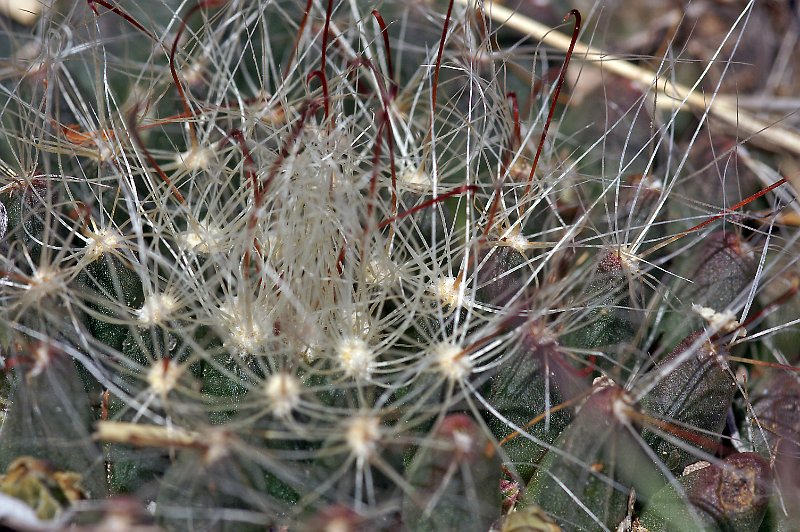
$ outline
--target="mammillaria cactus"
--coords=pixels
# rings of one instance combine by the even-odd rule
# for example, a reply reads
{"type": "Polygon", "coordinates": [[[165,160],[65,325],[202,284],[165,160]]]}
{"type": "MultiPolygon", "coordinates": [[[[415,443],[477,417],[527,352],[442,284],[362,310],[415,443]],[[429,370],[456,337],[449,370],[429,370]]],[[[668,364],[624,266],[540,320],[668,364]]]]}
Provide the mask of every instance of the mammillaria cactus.
{"type": "Polygon", "coordinates": [[[798,209],[792,187],[800,144],[792,108],[782,108],[799,79],[789,58],[798,44],[777,38],[794,20],[790,6],[696,2],[685,13],[654,0],[646,13],[578,1],[573,5],[457,1],[378,3],[361,0],[53,1],[31,16],[3,19],[0,159],[0,354],[3,368],[0,440],[0,523],[8,527],[151,530],[583,530],[680,529],[791,530],[799,523],[798,449],[798,209]],[[774,105],[762,113],[748,105],[756,95],[774,105]],[[745,76],[749,69],[767,69],[762,79],[745,76]],[[605,56],[591,41],[619,54],[605,56]]]}

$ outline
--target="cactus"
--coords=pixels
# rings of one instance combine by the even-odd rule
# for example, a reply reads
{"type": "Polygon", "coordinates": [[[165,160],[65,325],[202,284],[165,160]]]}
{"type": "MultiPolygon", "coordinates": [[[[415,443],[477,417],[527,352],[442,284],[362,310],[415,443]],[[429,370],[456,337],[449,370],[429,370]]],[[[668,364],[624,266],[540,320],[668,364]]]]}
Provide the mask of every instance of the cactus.
{"type": "Polygon", "coordinates": [[[667,486],[654,496],[641,516],[640,525],[649,530],[690,529],[697,526],[708,530],[721,529],[739,531],[757,530],[762,522],[771,490],[772,475],[766,460],[754,453],[734,453],[718,464],[704,463],[693,470],[685,473],[679,479],[685,500],[678,496],[673,486],[667,486]],[[687,508],[687,503],[694,508],[687,508]]]}
{"type": "MultiPolygon", "coordinates": [[[[798,218],[788,154],[800,150],[791,115],[759,115],[748,106],[749,94],[769,95],[778,110],[799,80],[786,61],[794,42],[765,41],[773,55],[751,54],[761,33],[788,34],[789,6],[748,5],[678,13],[665,1],[619,11],[579,0],[563,21],[553,6],[447,0],[439,2],[166,0],[54,2],[1,19],[0,179],[0,527],[159,530],[631,530],[789,530],[797,528],[798,366],[797,340],[798,218]],[[637,58],[608,60],[590,41],[637,58]],[[647,31],[654,11],[675,22],[647,31]],[[760,81],[741,76],[748,69],[775,69],[760,81]],[[707,32],[699,18],[731,32],[707,32]]],[[[0,1],[0,16],[17,7],[0,1]]]]}
{"type": "Polygon", "coordinates": [[[639,444],[637,434],[631,430],[630,399],[623,390],[615,386],[607,386],[599,389],[584,403],[574,420],[561,434],[545,457],[528,485],[522,503],[526,506],[535,503],[559,518],[565,526],[583,529],[594,529],[605,526],[612,528],[621,522],[625,516],[630,489],[635,489],[637,493],[648,493],[656,485],[658,472],[656,466],[639,444]]]}

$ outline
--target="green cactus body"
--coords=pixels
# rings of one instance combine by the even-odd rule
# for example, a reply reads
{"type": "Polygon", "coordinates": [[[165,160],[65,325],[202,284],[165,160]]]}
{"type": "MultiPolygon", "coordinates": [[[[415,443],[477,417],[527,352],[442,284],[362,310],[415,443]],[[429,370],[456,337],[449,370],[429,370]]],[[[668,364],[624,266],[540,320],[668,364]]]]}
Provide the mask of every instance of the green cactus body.
{"type": "Polygon", "coordinates": [[[702,241],[701,245],[682,261],[684,265],[675,267],[679,271],[687,271],[692,284],[684,285],[678,296],[681,311],[670,315],[662,327],[664,335],[662,342],[669,348],[673,347],[697,328],[700,321],[696,313],[691,309],[707,308],[720,313],[725,312],[751,283],[755,265],[752,248],[733,232],[719,231],[711,234],[702,241]]]}
{"type": "MultiPolygon", "coordinates": [[[[90,503],[77,506],[63,527],[111,529],[106,520],[134,515],[116,496],[155,506],[156,525],[185,529],[487,530],[492,526],[575,530],[624,529],[644,508],[692,507],[675,493],[654,499],[690,462],[752,448],[774,464],[776,492],[762,532],[796,528],[800,503],[796,382],[771,376],[797,362],[797,272],[800,223],[787,153],[800,153],[790,95],[800,91],[791,2],[696,2],[714,9],[679,9],[674,1],[589,2],[563,20],[559,2],[319,0],[107,0],[36,2],[0,1],[0,371],[0,468],[26,455],[80,476],[90,503]],[[689,352],[702,326],[708,339],[689,352]],[[523,21],[534,12],[550,27],[523,21]],[[749,382],[741,366],[754,364],[749,382]]],[[[64,497],[13,477],[31,504],[53,513],[64,497]]],[[[718,484],[727,489],[745,484],[723,473],[718,484]]],[[[713,499],[694,513],[720,513],[713,499]]],[[[756,527],[755,513],[730,522],[756,527]]]]}
{"type": "MultiPolygon", "coordinates": [[[[564,383],[562,379],[571,377],[578,381],[577,372],[567,364],[555,341],[550,340],[513,354],[513,360],[509,360],[491,379],[489,401],[507,420],[524,429],[542,442],[552,443],[569,423],[570,415],[565,409],[547,414],[546,405],[551,409],[567,398],[559,389],[560,382],[570,391],[570,382],[564,383]],[[540,414],[546,417],[531,427],[527,427],[528,423],[540,414]]],[[[522,435],[518,435],[504,443],[503,450],[524,481],[529,480],[546,449],[536,442],[522,435]]],[[[487,416],[487,423],[499,440],[509,436],[512,432],[508,425],[495,416],[487,416]]]]}
{"type": "Polygon", "coordinates": [[[111,494],[122,495],[133,493],[152,493],[165,472],[170,466],[169,454],[160,449],[139,449],[120,444],[108,444],[105,450],[105,455],[109,465],[107,475],[108,489],[111,494]]]}
{"type": "Polygon", "coordinates": [[[780,495],[776,494],[771,501],[766,520],[768,524],[767,530],[776,530],[783,531],[796,530],[800,522],[800,382],[794,374],[780,372],[769,374],[757,383],[752,394],[752,413],[744,431],[750,438],[755,449],[764,458],[770,461],[776,478],[776,485],[781,488],[780,495]]]}
{"type": "Polygon", "coordinates": [[[693,277],[694,284],[685,297],[696,304],[711,308],[719,312],[728,307],[751,282],[755,265],[752,247],[733,232],[725,232],[721,231],[710,234],[702,247],[702,255],[696,263],[700,265],[693,277]]]}
{"type": "Polygon", "coordinates": [[[530,271],[525,267],[527,260],[525,256],[513,247],[505,246],[496,246],[485,252],[483,257],[478,259],[479,269],[477,274],[479,287],[477,297],[480,301],[502,308],[507,306],[509,302],[523,290],[527,283],[526,275],[530,271]]]}
{"type": "Polygon", "coordinates": [[[623,252],[612,251],[605,253],[598,266],[590,284],[584,295],[587,299],[586,305],[590,310],[586,317],[587,324],[575,331],[567,334],[562,340],[565,345],[583,349],[594,349],[623,344],[632,339],[635,333],[635,314],[631,308],[627,260],[623,252]]]}
{"type": "Polygon", "coordinates": [[[205,363],[202,373],[202,392],[212,398],[212,404],[216,405],[213,410],[209,411],[209,419],[214,424],[223,424],[231,419],[236,414],[236,405],[240,403],[248,391],[246,384],[250,378],[248,373],[239,365],[244,361],[235,359],[229,355],[223,354],[215,356],[214,363],[205,363]]]}
{"type": "Polygon", "coordinates": [[[32,254],[36,254],[39,247],[35,242],[41,239],[44,224],[41,218],[42,207],[42,201],[47,198],[48,190],[42,181],[34,181],[29,184],[21,184],[10,192],[0,194],[0,202],[5,206],[6,228],[8,233],[13,233],[31,249],[32,254]]]}
{"type": "Polygon", "coordinates": [[[786,356],[789,364],[796,365],[800,364],[800,351],[796,350],[800,342],[800,335],[796,329],[782,327],[783,323],[800,320],[800,299],[796,294],[800,286],[800,276],[797,271],[790,270],[787,275],[764,287],[763,301],[770,301],[783,300],[780,305],[779,312],[774,312],[767,315],[766,320],[770,327],[775,327],[775,332],[773,338],[775,348],[786,356]],[[787,298],[788,293],[791,297],[787,298]]]}
{"type": "Polygon", "coordinates": [[[93,419],[88,397],[73,361],[45,345],[41,345],[29,352],[35,363],[25,373],[19,368],[14,373],[12,399],[14,407],[4,418],[0,427],[0,470],[8,467],[17,457],[26,456],[46,460],[55,468],[64,471],[80,472],[83,477],[83,485],[91,496],[103,496],[105,492],[101,455],[89,436],[93,419]]]}
{"type": "Polygon", "coordinates": [[[678,480],[683,492],[680,496],[672,485],[665,487],[650,500],[638,524],[650,532],[667,532],[689,530],[747,532],[758,530],[764,517],[772,488],[772,473],[767,462],[755,453],[736,453],[727,457],[719,464],[711,464],[683,475],[678,480]]]}
{"type": "Polygon", "coordinates": [[[488,441],[472,419],[462,414],[452,414],[442,420],[432,433],[429,447],[424,447],[417,451],[406,472],[407,481],[415,488],[415,492],[407,496],[403,502],[402,515],[404,524],[411,530],[454,530],[487,531],[498,514],[501,505],[500,486],[500,463],[496,452],[491,458],[485,454],[488,441]]]}
{"type": "Polygon", "coordinates": [[[603,526],[614,530],[626,515],[629,493],[632,487],[645,496],[661,485],[657,466],[649,459],[633,429],[628,416],[633,410],[625,391],[613,386],[596,390],[581,407],[572,422],[561,434],[539,465],[527,488],[521,503],[524,508],[535,503],[556,518],[565,530],[597,530],[603,526]]]}
{"type": "Polygon", "coordinates": [[[800,382],[792,373],[769,373],[756,384],[751,395],[752,409],[750,424],[748,431],[752,433],[752,441],[756,450],[766,457],[777,448],[781,441],[797,441],[800,430],[800,382]]]}
{"type": "Polygon", "coordinates": [[[85,286],[90,296],[86,298],[88,305],[101,316],[89,316],[89,328],[95,338],[115,349],[122,350],[124,341],[129,332],[129,327],[119,322],[125,320],[121,313],[141,306],[143,301],[141,281],[136,273],[129,268],[115,255],[106,254],[87,266],[79,278],[79,283],[85,286]]]}
{"type": "Polygon", "coordinates": [[[227,446],[235,447],[234,442],[226,442],[224,433],[211,434],[202,442],[208,446],[199,453],[193,450],[184,451],[163,474],[157,499],[157,511],[172,530],[249,531],[254,532],[281,520],[289,505],[272,496],[273,491],[286,498],[296,497],[286,485],[276,486],[274,477],[264,476],[262,467],[236,452],[227,446]],[[225,507],[233,509],[249,508],[255,498],[259,499],[259,506],[266,512],[262,522],[255,523],[247,519],[223,519],[217,514],[202,509],[225,507]],[[176,508],[192,509],[194,512],[169,512],[176,508]]]}
{"type": "MultiPolygon", "coordinates": [[[[652,374],[659,381],[640,402],[643,412],[652,418],[674,424],[684,440],[696,440],[691,445],[708,453],[715,453],[736,388],[726,362],[727,350],[706,340],[689,352],[703,335],[698,332],[689,336],[671,353],[654,368],[652,374]],[[677,360],[681,361],[670,373],[662,374],[661,368],[672,365],[677,360]]],[[[691,452],[679,447],[650,431],[645,430],[644,437],[671,471],[678,473],[697,459],[691,452]]]]}
{"type": "Polygon", "coordinates": [[[650,222],[652,211],[657,205],[661,193],[662,185],[660,181],[651,176],[644,176],[639,173],[626,178],[626,188],[621,192],[620,203],[620,208],[615,220],[616,225],[613,229],[620,232],[624,231],[628,236],[642,233],[648,238],[657,238],[663,236],[664,226],[650,222]]]}

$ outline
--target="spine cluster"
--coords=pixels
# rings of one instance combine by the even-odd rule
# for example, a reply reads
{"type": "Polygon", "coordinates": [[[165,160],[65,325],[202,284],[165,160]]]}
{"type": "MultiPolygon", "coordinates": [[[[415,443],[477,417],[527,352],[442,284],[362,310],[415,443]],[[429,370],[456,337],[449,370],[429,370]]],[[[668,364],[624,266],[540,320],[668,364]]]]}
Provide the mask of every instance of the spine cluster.
{"type": "MultiPolygon", "coordinates": [[[[30,27],[11,21],[2,39],[0,229],[0,400],[0,523],[32,530],[56,526],[231,530],[691,530],[788,530],[797,525],[800,382],[797,378],[797,217],[788,180],[770,167],[772,154],[749,149],[677,103],[664,106],[665,90],[599,74],[592,57],[576,57],[582,18],[575,8],[557,29],[573,39],[562,51],[539,49],[492,17],[491,3],[319,1],[88,2],[53,2],[30,27]]],[[[728,74],[714,67],[699,76],[716,97],[726,98],[728,74]]],[[[673,57],[678,43],[660,55],[677,76],[698,76],[673,57]]],[[[750,5],[720,21],[733,27],[759,10],[750,5]]],[[[728,62],[736,58],[731,36],[712,48],[728,62]]]]}

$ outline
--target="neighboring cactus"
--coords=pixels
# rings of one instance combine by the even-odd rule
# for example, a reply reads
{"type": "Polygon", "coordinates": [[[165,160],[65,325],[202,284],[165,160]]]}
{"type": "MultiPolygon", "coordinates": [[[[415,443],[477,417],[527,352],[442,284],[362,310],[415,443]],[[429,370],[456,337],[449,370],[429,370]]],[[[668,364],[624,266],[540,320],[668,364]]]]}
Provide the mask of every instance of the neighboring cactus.
{"type": "Polygon", "coordinates": [[[633,410],[630,397],[620,388],[610,386],[597,389],[586,401],[573,421],[554,443],[551,451],[547,453],[529,484],[522,502],[525,506],[536,504],[553,515],[568,528],[582,529],[613,528],[625,518],[630,490],[635,488],[638,493],[651,493],[658,480],[658,469],[639,443],[630,415],[633,410]]]}
{"type": "Polygon", "coordinates": [[[773,465],[775,484],[778,489],[771,502],[766,521],[777,530],[793,530],[800,524],[800,382],[795,374],[773,373],[758,381],[752,393],[752,411],[748,413],[747,421],[744,425],[743,434],[749,436],[754,449],[773,465]]]}
{"type": "MultiPolygon", "coordinates": [[[[624,60],[594,61],[603,53],[581,48],[581,13],[570,10],[565,26],[538,35],[564,55],[525,51],[502,3],[436,2],[178,0],[55,0],[30,27],[0,19],[0,330],[0,527],[156,530],[563,530],[672,529],[789,530],[797,527],[800,428],[795,315],[800,233],[789,181],[770,169],[791,163],[746,150],[727,134],[791,150],[792,130],[758,129],[758,119],[732,105],[740,95],[719,94],[695,68],[710,61],[715,81],[727,80],[719,65],[741,65],[726,41],[713,56],[664,44],[686,40],[685,28],[656,42],[632,34],[610,47],[657,59],[648,75],[624,60]],[[743,130],[720,134],[697,99],[681,92],[677,80],[689,78],[717,101],[709,114],[740,116],[743,130]],[[597,76],[596,65],[631,66],[626,75],[597,76]]],[[[717,11],[713,19],[750,36],[745,20],[765,21],[765,8],[749,3],[736,19],[717,11]]],[[[618,15],[629,30],[641,14],[633,7],[618,15]]],[[[775,73],[757,95],[775,88],[775,73]]],[[[769,116],[770,125],[792,118],[769,116]]]]}
{"type": "Polygon", "coordinates": [[[694,448],[710,453],[716,452],[721,432],[725,424],[735,391],[735,384],[726,360],[726,348],[703,339],[702,333],[695,333],[687,338],[671,353],[652,370],[659,382],[640,400],[643,412],[658,422],[665,421],[674,425],[682,445],[678,446],[668,441],[673,437],[661,426],[656,431],[666,435],[659,437],[651,431],[644,432],[644,438],[654,449],[659,457],[673,473],[679,473],[688,465],[695,460],[694,448]]]}
{"type": "Polygon", "coordinates": [[[454,414],[445,418],[434,430],[431,447],[418,450],[407,469],[406,477],[415,490],[403,503],[403,524],[413,530],[464,530],[487,531],[497,516],[497,509],[500,504],[500,462],[492,447],[487,448],[488,438],[470,418],[461,414],[454,414]],[[490,486],[497,489],[485,489],[490,486]]]}
{"type": "Polygon", "coordinates": [[[766,461],[755,453],[737,453],[729,456],[718,464],[703,463],[682,475],[679,480],[682,493],[678,493],[671,484],[652,497],[638,524],[650,532],[699,529],[711,530],[750,531],[758,529],[764,516],[772,487],[772,474],[766,461]]]}

